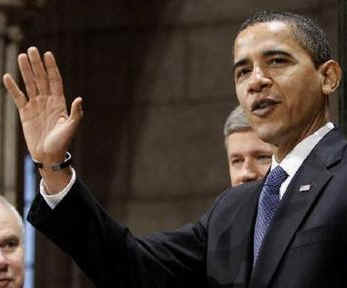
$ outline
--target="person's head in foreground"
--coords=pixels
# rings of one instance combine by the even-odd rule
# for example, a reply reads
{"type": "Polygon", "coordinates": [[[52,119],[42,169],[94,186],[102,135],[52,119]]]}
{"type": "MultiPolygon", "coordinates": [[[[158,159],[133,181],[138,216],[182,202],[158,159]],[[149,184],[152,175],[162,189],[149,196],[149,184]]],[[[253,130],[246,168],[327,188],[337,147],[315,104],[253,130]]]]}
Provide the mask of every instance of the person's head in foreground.
{"type": "Polygon", "coordinates": [[[341,76],[341,70],[339,64],[331,58],[331,53],[325,33],[310,19],[304,16],[283,12],[274,12],[262,11],[252,16],[243,23],[235,39],[234,48],[234,79],[236,94],[242,106],[253,129],[263,141],[276,145],[278,148],[275,153],[275,157],[279,162],[300,141],[321,127],[329,120],[328,109],[329,97],[338,87],[341,76]]]}

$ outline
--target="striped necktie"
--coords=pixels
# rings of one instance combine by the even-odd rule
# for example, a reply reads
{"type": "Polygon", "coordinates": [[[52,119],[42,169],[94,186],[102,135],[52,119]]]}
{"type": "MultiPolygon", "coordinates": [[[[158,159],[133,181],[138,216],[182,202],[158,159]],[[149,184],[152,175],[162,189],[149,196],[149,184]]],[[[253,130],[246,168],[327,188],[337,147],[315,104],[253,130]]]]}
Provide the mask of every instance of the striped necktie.
{"type": "Polygon", "coordinates": [[[281,185],[289,175],[284,171],[282,167],[278,166],[268,174],[265,182],[261,192],[258,204],[257,216],[256,221],[254,233],[254,251],[253,266],[254,266],[259,255],[260,250],[262,243],[272,219],[279,205],[280,199],[279,194],[279,190],[281,185]]]}

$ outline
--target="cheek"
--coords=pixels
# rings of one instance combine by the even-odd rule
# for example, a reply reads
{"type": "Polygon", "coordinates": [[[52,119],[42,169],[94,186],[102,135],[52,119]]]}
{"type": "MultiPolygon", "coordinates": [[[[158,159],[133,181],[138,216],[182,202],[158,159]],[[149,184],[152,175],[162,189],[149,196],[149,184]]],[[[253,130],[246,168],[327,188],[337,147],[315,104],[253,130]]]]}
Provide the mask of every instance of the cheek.
{"type": "Polygon", "coordinates": [[[271,164],[271,163],[267,164],[264,164],[262,165],[260,170],[263,178],[264,175],[265,177],[265,175],[271,164]]]}
{"type": "Polygon", "coordinates": [[[305,71],[301,71],[301,73],[294,73],[288,76],[284,76],[280,81],[283,85],[281,85],[283,94],[287,95],[287,99],[288,103],[292,102],[298,105],[297,109],[301,110],[300,109],[306,106],[310,105],[311,102],[309,97],[315,97],[321,93],[321,85],[319,77],[316,77],[316,74],[310,69],[306,69],[305,71]],[[303,105],[303,107],[300,106],[303,105]]]}
{"type": "Polygon", "coordinates": [[[21,249],[15,253],[11,259],[11,262],[14,269],[15,269],[18,276],[23,277],[24,269],[24,256],[23,249],[21,249]]]}
{"type": "Polygon", "coordinates": [[[232,185],[233,186],[237,185],[239,184],[240,174],[240,169],[237,169],[233,167],[229,166],[229,173],[232,185]]]}
{"type": "Polygon", "coordinates": [[[234,175],[233,176],[237,175],[237,171],[233,166],[232,167],[230,163],[229,166],[229,170],[230,176],[234,175]]]}
{"type": "Polygon", "coordinates": [[[242,103],[245,103],[246,97],[246,91],[244,87],[245,85],[240,84],[238,85],[234,84],[235,86],[235,90],[236,96],[242,106],[242,103]]]}

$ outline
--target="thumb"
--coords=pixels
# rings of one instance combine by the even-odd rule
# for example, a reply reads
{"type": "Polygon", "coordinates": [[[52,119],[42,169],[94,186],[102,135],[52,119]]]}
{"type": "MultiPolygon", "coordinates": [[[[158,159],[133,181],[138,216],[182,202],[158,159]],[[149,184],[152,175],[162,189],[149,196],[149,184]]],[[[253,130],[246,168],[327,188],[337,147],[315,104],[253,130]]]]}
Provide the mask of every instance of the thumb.
{"type": "Polygon", "coordinates": [[[63,149],[60,150],[64,151],[67,151],[72,139],[75,134],[76,131],[83,116],[82,102],[82,98],[81,97],[77,97],[72,103],[71,107],[71,111],[70,115],[65,123],[67,124],[63,134],[62,135],[63,149]]]}
{"type": "Polygon", "coordinates": [[[81,97],[77,97],[72,103],[71,108],[71,112],[69,117],[69,121],[70,121],[72,125],[76,125],[75,129],[77,127],[80,121],[83,117],[82,99],[81,97]]]}

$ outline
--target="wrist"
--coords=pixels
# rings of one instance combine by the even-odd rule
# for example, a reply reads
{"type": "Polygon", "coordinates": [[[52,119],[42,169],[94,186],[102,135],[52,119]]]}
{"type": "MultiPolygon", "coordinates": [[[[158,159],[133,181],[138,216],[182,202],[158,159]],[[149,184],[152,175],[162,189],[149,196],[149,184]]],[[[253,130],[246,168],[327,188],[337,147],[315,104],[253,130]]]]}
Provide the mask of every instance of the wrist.
{"type": "Polygon", "coordinates": [[[32,160],[35,166],[40,169],[44,169],[48,170],[57,171],[62,170],[70,166],[72,162],[72,158],[70,153],[66,151],[65,155],[65,159],[62,161],[50,161],[51,164],[45,164],[37,160],[33,159],[32,160]]]}
{"type": "Polygon", "coordinates": [[[43,168],[39,169],[40,174],[42,177],[45,188],[46,193],[50,195],[59,193],[60,192],[67,186],[71,179],[73,174],[71,166],[68,167],[57,171],[53,171],[52,169],[48,168],[43,168]]]}
{"type": "Polygon", "coordinates": [[[57,158],[54,160],[47,160],[43,163],[37,161],[33,159],[34,165],[38,168],[43,180],[45,188],[47,194],[54,194],[58,193],[63,190],[70,181],[72,176],[72,172],[71,167],[72,158],[70,153],[66,152],[64,161],[62,161],[57,158]]]}

